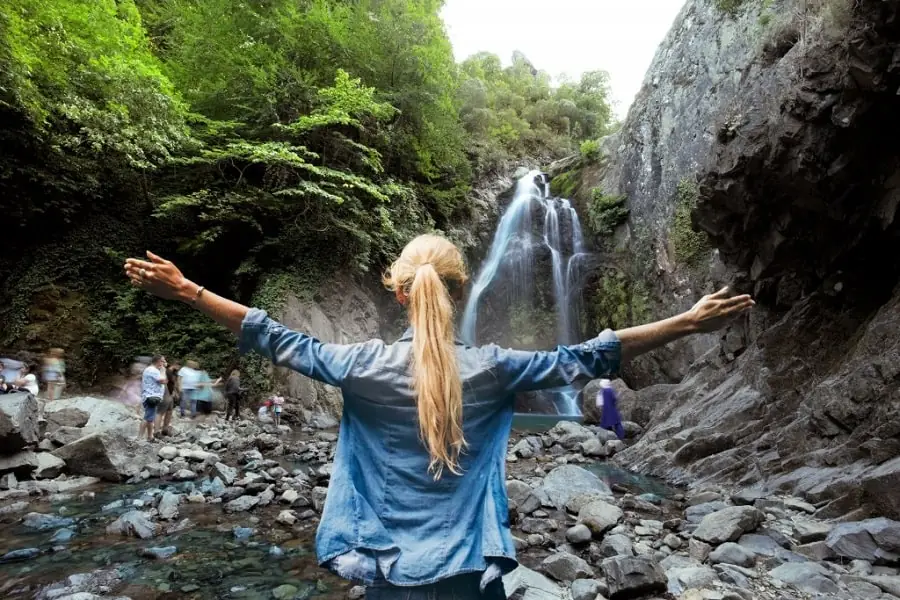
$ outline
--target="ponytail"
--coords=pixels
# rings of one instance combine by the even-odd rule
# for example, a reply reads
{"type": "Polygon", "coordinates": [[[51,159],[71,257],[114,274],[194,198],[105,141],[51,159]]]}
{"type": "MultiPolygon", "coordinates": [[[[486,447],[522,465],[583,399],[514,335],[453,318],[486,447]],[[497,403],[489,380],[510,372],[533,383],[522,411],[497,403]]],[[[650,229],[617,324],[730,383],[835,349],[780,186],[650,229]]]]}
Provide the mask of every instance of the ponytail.
{"type": "Polygon", "coordinates": [[[429,470],[436,480],[440,478],[445,467],[454,474],[461,474],[458,457],[466,445],[462,424],[463,412],[462,387],[454,339],[454,304],[447,286],[448,281],[464,283],[466,278],[462,256],[458,249],[446,239],[432,235],[424,235],[411,241],[383,279],[387,287],[402,292],[408,299],[409,320],[413,329],[412,354],[412,370],[413,388],[416,395],[420,437],[430,456],[429,470]]]}

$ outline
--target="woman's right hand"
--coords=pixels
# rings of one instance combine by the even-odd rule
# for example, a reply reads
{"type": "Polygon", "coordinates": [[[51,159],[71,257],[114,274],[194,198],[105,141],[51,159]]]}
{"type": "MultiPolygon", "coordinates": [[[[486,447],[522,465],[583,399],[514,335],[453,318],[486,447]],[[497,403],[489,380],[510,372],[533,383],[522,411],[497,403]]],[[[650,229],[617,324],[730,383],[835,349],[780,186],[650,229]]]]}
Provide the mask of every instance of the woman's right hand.
{"type": "Polygon", "coordinates": [[[132,284],[152,294],[165,299],[185,301],[187,288],[190,283],[173,263],[147,251],[147,256],[150,261],[133,258],[126,259],[125,271],[132,284]]]}

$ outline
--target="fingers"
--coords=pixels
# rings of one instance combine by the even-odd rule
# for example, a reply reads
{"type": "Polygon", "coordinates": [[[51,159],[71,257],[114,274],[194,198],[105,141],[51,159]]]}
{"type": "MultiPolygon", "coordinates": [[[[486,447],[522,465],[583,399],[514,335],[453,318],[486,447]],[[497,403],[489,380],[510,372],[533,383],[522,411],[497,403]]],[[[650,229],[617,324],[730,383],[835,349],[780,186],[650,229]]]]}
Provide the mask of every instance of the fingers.
{"type": "Polygon", "coordinates": [[[162,265],[168,265],[172,264],[171,261],[166,260],[148,250],[146,253],[147,257],[154,263],[162,265]]]}
{"type": "Polygon", "coordinates": [[[723,299],[727,299],[729,295],[730,291],[729,286],[726,286],[721,289],[708,297],[710,299],[718,300],[723,299]]]}
{"type": "Polygon", "coordinates": [[[736,296],[729,298],[721,302],[721,306],[727,309],[748,307],[756,304],[748,294],[743,294],[745,295],[736,296]]]}

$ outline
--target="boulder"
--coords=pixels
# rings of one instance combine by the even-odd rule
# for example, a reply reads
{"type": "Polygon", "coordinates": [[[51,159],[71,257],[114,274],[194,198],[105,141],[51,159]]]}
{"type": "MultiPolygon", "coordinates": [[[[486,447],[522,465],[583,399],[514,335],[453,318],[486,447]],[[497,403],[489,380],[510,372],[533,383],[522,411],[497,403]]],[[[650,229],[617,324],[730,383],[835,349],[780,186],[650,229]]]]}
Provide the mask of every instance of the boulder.
{"type": "Polygon", "coordinates": [[[651,559],[644,557],[635,557],[618,556],[605,559],[602,563],[602,569],[606,576],[611,600],[619,598],[626,598],[665,591],[667,586],[666,576],[659,564],[651,559]]]}
{"type": "Polygon", "coordinates": [[[44,408],[44,417],[47,422],[47,429],[51,431],[60,427],[82,428],[87,424],[91,414],[80,407],[70,405],[68,401],[57,406],[55,402],[47,403],[44,408]]]}
{"type": "Polygon", "coordinates": [[[59,475],[65,467],[65,462],[59,458],[48,453],[25,450],[10,456],[0,456],[0,473],[17,474],[21,476],[30,476],[40,479],[53,478],[59,475]]]}
{"type": "Polygon", "coordinates": [[[514,598],[520,600],[570,600],[570,595],[566,590],[545,576],[521,565],[503,577],[504,588],[508,598],[514,598]]]}
{"type": "Polygon", "coordinates": [[[573,581],[570,588],[572,596],[572,600],[596,600],[601,591],[601,584],[597,581],[593,579],[578,579],[573,581]]]}
{"type": "Polygon", "coordinates": [[[791,585],[799,590],[812,593],[829,594],[836,594],[839,590],[838,585],[830,578],[828,570],[819,564],[812,562],[803,562],[799,563],[786,563],[770,571],[769,575],[778,580],[791,585]]]}
{"type": "Polygon", "coordinates": [[[566,540],[573,544],[583,544],[589,542],[592,538],[592,532],[588,527],[582,524],[578,524],[566,530],[566,540]]]}
{"type": "Polygon", "coordinates": [[[135,510],[126,512],[107,527],[107,533],[136,537],[143,539],[148,539],[156,536],[156,526],[150,519],[147,513],[135,510]]]}
{"type": "Polygon", "coordinates": [[[16,452],[39,442],[39,428],[38,424],[39,412],[39,406],[37,400],[29,393],[18,392],[0,396],[0,454],[8,454],[16,452]]]}
{"type": "Polygon", "coordinates": [[[764,520],[764,515],[758,509],[746,506],[731,506],[705,516],[698,527],[693,533],[693,537],[710,544],[717,545],[729,541],[737,540],[742,534],[754,531],[764,520]]]}
{"type": "Polygon", "coordinates": [[[755,563],[756,555],[742,546],[733,542],[726,542],[718,547],[709,554],[708,559],[711,564],[723,563],[745,567],[752,567],[755,563]]]}
{"type": "Polygon", "coordinates": [[[838,556],[849,559],[858,559],[873,562],[884,560],[895,561],[900,558],[893,550],[898,549],[898,535],[900,526],[897,522],[881,518],[856,522],[842,523],[834,527],[825,539],[826,545],[838,556]]]}
{"type": "Polygon", "coordinates": [[[579,557],[566,552],[557,552],[547,557],[542,563],[541,567],[543,571],[558,581],[569,583],[577,579],[594,577],[593,570],[587,562],[579,557]]]}
{"type": "Polygon", "coordinates": [[[35,453],[36,465],[32,475],[38,479],[51,479],[56,477],[62,473],[66,466],[66,462],[50,453],[44,452],[35,453]]]}
{"type": "Polygon", "coordinates": [[[666,572],[667,580],[667,589],[669,593],[676,597],[680,597],[686,590],[695,589],[712,588],[719,580],[716,571],[709,567],[702,565],[671,569],[666,572]]]}
{"type": "Polygon", "coordinates": [[[597,438],[593,432],[582,425],[574,421],[560,421],[547,433],[563,447],[570,450],[589,440],[597,438]]]}
{"type": "Polygon", "coordinates": [[[524,514],[529,514],[540,508],[541,504],[540,500],[534,493],[531,487],[522,481],[515,480],[507,481],[507,492],[510,508],[514,509],[524,514]]]}
{"type": "Polygon", "coordinates": [[[226,503],[224,508],[226,512],[236,512],[247,511],[256,506],[259,502],[259,497],[257,496],[244,495],[237,498],[226,503]]]}
{"type": "MultiPolygon", "coordinates": [[[[89,414],[87,421],[82,425],[86,433],[94,433],[110,431],[115,431],[127,437],[133,437],[137,435],[140,424],[140,417],[133,408],[115,400],[83,396],[62,399],[47,403],[44,409],[44,415],[47,420],[56,419],[62,421],[72,418],[71,423],[79,422],[80,417],[73,417],[73,415],[89,414]]],[[[60,426],[72,427],[69,423],[61,423],[60,426]]]]}
{"type": "Polygon", "coordinates": [[[602,556],[606,557],[623,556],[633,556],[634,552],[631,540],[628,536],[621,534],[607,534],[603,539],[599,547],[602,556]]]}
{"type": "Polygon", "coordinates": [[[90,432],[82,428],[71,427],[67,426],[62,426],[51,432],[49,438],[52,443],[56,445],[63,446],[71,443],[89,434],[90,432]]]}
{"type": "Polygon", "coordinates": [[[602,500],[596,500],[584,506],[578,513],[578,522],[586,526],[597,537],[616,526],[623,516],[623,511],[619,508],[602,500]]]}
{"type": "Polygon", "coordinates": [[[28,528],[43,531],[51,529],[56,529],[70,526],[74,524],[74,519],[67,517],[63,517],[56,515],[32,512],[25,515],[22,520],[22,524],[28,528]]]}
{"type": "Polygon", "coordinates": [[[832,529],[833,525],[817,521],[799,520],[795,520],[792,524],[794,538],[801,544],[805,544],[813,542],[825,540],[827,536],[832,529]]]}
{"type": "Polygon", "coordinates": [[[581,493],[588,492],[594,492],[612,496],[612,492],[608,486],[595,475],[583,468],[573,465],[562,465],[552,470],[545,478],[540,488],[552,505],[558,509],[564,508],[570,499],[581,493]]]}
{"type": "Polygon", "coordinates": [[[175,519],[178,515],[178,507],[181,501],[181,496],[167,491],[163,493],[157,508],[160,519],[169,520],[175,519]]]}
{"type": "Polygon", "coordinates": [[[125,439],[120,432],[108,432],[90,434],[57,450],[52,454],[67,462],[69,473],[98,477],[104,480],[118,482],[138,474],[146,464],[152,463],[154,458],[149,447],[125,439]]]}

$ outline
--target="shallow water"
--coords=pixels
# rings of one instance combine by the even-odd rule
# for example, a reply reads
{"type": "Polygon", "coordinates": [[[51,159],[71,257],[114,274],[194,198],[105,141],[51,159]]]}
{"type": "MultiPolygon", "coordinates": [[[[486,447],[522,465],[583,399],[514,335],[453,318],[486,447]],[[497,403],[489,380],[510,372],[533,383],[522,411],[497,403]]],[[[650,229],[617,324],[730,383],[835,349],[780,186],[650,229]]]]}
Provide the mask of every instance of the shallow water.
{"type": "MultiPolygon", "coordinates": [[[[303,530],[289,530],[274,523],[274,518],[283,507],[271,506],[252,513],[225,514],[220,507],[206,504],[180,504],[178,516],[169,527],[188,517],[190,523],[184,530],[143,540],[106,533],[106,526],[121,514],[134,508],[131,503],[155,489],[186,492],[192,484],[149,484],[137,486],[122,485],[97,487],[95,499],[74,499],[63,502],[34,501],[28,510],[73,518],[75,535],[68,544],[58,545],[52,541],[56,527],[40,532],[16,523],[0,525],[0,553],[23,548],[38,548],[42,553],[35,558],[0,565],[0,598],[32,598],[42,588],[76,573],[86,573],[101,568],[117,567],[126,585],[113,591],[137,600],[172,598],[210,599],[225,598],[271,598],[271,590],[283,584],[294,585],[299,591],[297,598],[345,598],[350,584],[318,568],[313,549],[314,523],[308,523],[303,530]],[[174,545],[178,551],[172,558],[161,560],[143,558],[138,554],[141,549],[174,545]],[[246,539],[236,539],[234,527],[248,527],[255,531],[246,539]],[[126,506],[104,511],[102,506],[124,498],[126,506]]],[[[18,520],[23,514],[5,516],[6,522],[18,520]]]]}

